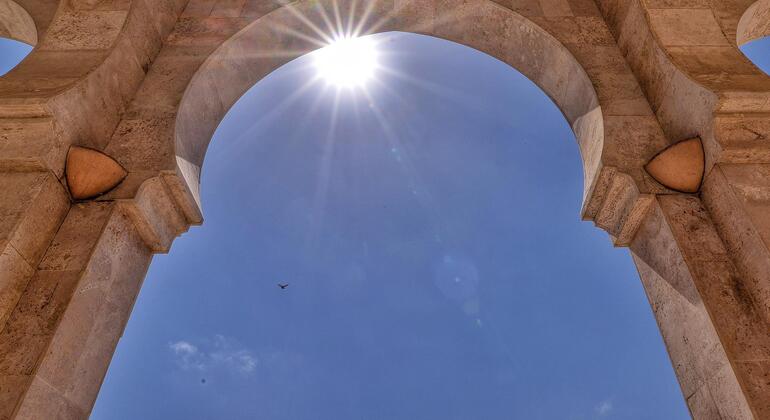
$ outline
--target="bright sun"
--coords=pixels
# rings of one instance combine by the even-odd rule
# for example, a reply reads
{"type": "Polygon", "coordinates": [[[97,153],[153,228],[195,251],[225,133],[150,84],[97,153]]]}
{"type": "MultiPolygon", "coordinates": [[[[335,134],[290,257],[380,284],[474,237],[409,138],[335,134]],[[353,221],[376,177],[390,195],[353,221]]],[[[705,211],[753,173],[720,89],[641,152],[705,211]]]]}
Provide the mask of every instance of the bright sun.
{"type": "Polygon", "coordinates": [[[368,37],[342,37],[325,47],[315,52],[315,63],[319,76],[328,83],[340,87],[361,87],[373,76],[377,67],[377,52],[375,43],[368,37]]]}

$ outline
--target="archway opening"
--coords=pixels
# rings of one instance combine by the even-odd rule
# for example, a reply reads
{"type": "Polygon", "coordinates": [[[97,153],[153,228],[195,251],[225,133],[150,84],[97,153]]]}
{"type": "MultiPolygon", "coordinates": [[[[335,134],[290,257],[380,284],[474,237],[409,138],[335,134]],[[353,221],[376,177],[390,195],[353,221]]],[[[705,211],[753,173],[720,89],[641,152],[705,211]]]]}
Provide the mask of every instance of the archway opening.
{"type": "Polygon", "coordinates": [[[0,0],[0,52],[0,76],[4,75],[17,66],[31,51],[38,41],[37,34],[37,30],[34,21],[25,9],[12,0],[0,0]]]}
{"type": "Polygon", "coordinates": [[[770,0],[758,0],[746,9],[738,23],[736,31],[736,40],[737,44],[746,57],[767,74],[770,74],[770,0]]]}
{"type": "Polygon", "coordinates": [[[389,32],[378,36],[386,69],[365,90],[339,90],[319,84],[297,90],[315,75],[311,56],[303,56],[267,76],[239,100],[216,131],[203,175],[202,202],[207,214],[207,224],[180,238],[169,256],[158,258],[153,264],[105,382],[92,418],[272,418],[276,419],[437,418],[686,418],[687,412],[642,288],[626,251],[613,249],[603,232],[578,220],[584,179],[577,144],[561,112],[537,86],[505,64],[475,50],[427,36],[389,32]]]}

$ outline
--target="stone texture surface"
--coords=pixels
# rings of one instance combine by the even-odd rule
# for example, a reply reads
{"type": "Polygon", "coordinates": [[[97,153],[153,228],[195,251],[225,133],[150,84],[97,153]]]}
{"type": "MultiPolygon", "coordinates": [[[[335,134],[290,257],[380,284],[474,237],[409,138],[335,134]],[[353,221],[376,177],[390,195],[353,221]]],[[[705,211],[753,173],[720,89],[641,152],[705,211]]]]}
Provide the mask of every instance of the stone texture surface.
{"type": "MultiPolygon", "coordinates": [[[[202,220],[199,179],[210,137],[230,107],[251,85],[293,58],[319,47],[312,24],[325,28],[323,12],[331,0],[109,0],[0,0],[0,34],[37,45],[30,56],[0,81],[0,419],[85,419],[90,410],[153,253],[168,251],[175,237],[202,220]],[[65,154],[71,145],[90,147],[112,156],[128,173],[121,185],[94,201],[71,204],[63,181],[65,154]]],[[[585,189],[582,216],[608,232],[616,245],[630,247],[693,418],[770,419],[770,144],[770,80],[742,55],[737,46],[770,33],[770,0],[373,0],[350,16],[367,33],[398,30],[426,34],[465,44],[498,58],[525,74],[555,101],[574,130],[584,165],[585,189]],[[680,195],[655,181],[643,166],[667,147],[692,137],[701,137],[705,156],[703,185],[680,195]]],[[[341,10],[351,10],[352,0],[337,0],[341,10]]],[[[684,170],[672,162],[672,173],[684,170]]]]}

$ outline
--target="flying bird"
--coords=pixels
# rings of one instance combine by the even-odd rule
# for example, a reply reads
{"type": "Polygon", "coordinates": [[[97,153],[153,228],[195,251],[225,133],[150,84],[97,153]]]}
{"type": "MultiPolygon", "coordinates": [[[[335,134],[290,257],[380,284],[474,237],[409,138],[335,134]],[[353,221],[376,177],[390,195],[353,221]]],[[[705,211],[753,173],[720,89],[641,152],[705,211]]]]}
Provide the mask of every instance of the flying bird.
{"type": "Polygon", "coordinates": [[[279,283],[278,286],[279,287],[283,290],[284,289],[285,289],[290,285],[288,284],[283,284],[279,283]]]}

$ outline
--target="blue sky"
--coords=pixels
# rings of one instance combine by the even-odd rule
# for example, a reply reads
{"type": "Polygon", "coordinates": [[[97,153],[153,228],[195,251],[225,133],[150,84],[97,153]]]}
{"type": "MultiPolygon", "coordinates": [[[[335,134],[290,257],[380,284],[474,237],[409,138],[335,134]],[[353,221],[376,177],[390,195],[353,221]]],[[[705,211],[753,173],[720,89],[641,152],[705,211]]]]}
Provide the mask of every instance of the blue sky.
{"type": "Polygon", "coordinates": [[[9,39],[0,37],[0,76],[3,75],[13,68],[32,50],[31,46],[9,39]]]}
{"type": "MultiPolygon", "coordinates": [[[[212,140],[203,174],[202,193],[206,222],[178,239],[169,255],[156,256],[109,371],[91,419],[251,419],[301,420],[320,419],[685,419],[688,415],[655,322],[627,250],[613,248],[606,233],[578,219],[583,180],[575,138],[557,108],[536,86],[505,64],[466,47],[433,38],[406,34],[377,35],[383,65],[403,76],[379,70],[376,83],[367,84],[368,96],[356,90],[343,92],[335,113],[335,91],[318,82],[289,104],[284,100],[315,75],[311,57],[296,59],[256,85],[232,109],[212,140]],[[281,291],[277,282],[291,283],[281,291]]],[[[0,66],[9,66],[26,52],[19,44],[0,40],[0,66]]],[[[746,46],[746,52],[770,64],[770,43],[746,46]]]]}

